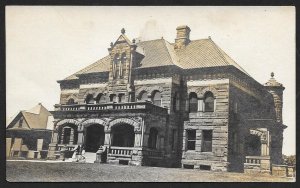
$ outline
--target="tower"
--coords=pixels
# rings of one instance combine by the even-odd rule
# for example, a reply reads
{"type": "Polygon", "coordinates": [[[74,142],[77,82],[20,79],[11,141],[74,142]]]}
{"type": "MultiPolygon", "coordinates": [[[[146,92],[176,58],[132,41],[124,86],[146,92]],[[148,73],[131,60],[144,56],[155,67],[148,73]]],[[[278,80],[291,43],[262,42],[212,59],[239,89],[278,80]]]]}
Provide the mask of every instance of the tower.
{"type": "Polygon", "coordinates": [[[131,101],[130,97],[133,91],[133,86],[131,76],[131,71],[133,63],[134,56],[136,48],[135,39],[131,42],[125,35],[125,31],[124,27],[121,31],[121,35],[118,38],[115,43],[111,43],[108,49],[111,61],[110,64],[109,78],[108,91],[109,94],[121,97],[123,99],[119,102],[131,101]]]}
{"type": "Polygon", "coordinates": [[[271,76],[271,77],[268,82],[264,84],[264,85],[271,94],[272,94],[274,101],[276,116],[276,120],[278,123],[282,123],[282,114],[283,96],[283,92],[285,88],[282,84],[276,81],[274,77],[274,73],[272,71],[271,76]]]}

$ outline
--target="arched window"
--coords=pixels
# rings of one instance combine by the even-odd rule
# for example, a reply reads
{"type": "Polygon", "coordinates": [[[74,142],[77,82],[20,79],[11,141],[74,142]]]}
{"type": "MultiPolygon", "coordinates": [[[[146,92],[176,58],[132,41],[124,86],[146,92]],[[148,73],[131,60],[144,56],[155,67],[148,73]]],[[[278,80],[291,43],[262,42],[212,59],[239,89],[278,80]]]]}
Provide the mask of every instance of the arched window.
{"type": "Polygon", "coordinates": [[[198,101],[197,94],[193,92],[191,92],[189,96],[189,112],[197,112],[198,108],[198,101]]]}
{"type": "Polygon", "coordinates": [[[152,101],[154,105],[161,106],[161,95],[159,91],[155,91],[153,94],[153,96],[152,101]]]}
{"type": "Polygon", "coordinates": [[[67,102],[68,105],[75,104],[75,102],[73,98],[70,98],[67,102]]]}
{"type": "Polygon", "coordinates": [[[124,53],[122,53],[121,57],[121,61],[119,65],[119,72],[120,78],[123,78],[124,70],[124,68],[126,60],[126,54],[124,53]]]}
{"type": "Polygon", "coordinates": [[[213,112],[214,110],[214,99],[215,101],[213,94],[211,92],[207,92],[204,97],[204,111],[207,112],[213,112]]]}
{"type": "Polygon", "coordinates": [[[125,94],[124,93],[120,93],[118,96],[119,101],[118,102],[120,103],[124,103],[125,101],[125,94]]]}
{"type": "Polygon", "coordinates": [[[119,76],[119,63],[120,59],[119,54],[116,54],[114,58],[113,65],[112,69],[114,70],[112,70],[113,74],[113,78],[118,78],[119,76]]]}
{"type": "Polygon", "coordinates": [[[117,102],[117,99],[116,94],[111,94],[110,97],[110,102],[117,102]]]}
{"type": "Polygon", "coordinates": [[[86,97],[85,102],[87,104],[93,104],[94,103],[94,99],[92,94],[88,94],[86,97]]]}
{"type": "Polygon", "coordinates": [[[101,93],[97,95],[99,96],[96,97],[96,103],[106,103],[105,95],[101,93]]]}
{"type": "Polygon", "coordinates": [[[144,101],[148,100],[148,93],[145,91],[143,91],[140,95],[140,101],[144,101]]]}
{"type": "Polygon", "coordinates": [[[158,133],[157,129],[152,127],[150,130],[150,132],[148,142],[148,147],[152,149],[156,149],[156,144],[158,133]]]}

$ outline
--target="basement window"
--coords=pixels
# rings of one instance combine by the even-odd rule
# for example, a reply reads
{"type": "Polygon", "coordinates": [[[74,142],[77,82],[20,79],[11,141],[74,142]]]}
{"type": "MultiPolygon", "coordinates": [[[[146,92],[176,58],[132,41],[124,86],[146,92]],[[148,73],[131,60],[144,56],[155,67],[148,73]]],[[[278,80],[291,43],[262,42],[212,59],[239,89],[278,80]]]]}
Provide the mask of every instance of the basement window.
{"type": "Polygon", "coordinates": [[[194,169],[194,165],[189,165],[185,164],[184,163],[183,168],[188,169],[194,169]]]}
{"type": "Polygon", "coordinates": [[[129,163],[129,161],[127,160],[119,160],[119,164],[124,165],[128,165],[129,163]]]}
{"type": "Polygon", "coordinates": [[[200,170],[211,170],[211,166],[207,165],[200,165],[200,170]]]}
{"type": "Polygon", "coordinates": [[[196,136],[196,130],[187,130],[187,150],[195,150],[196,136]]]}

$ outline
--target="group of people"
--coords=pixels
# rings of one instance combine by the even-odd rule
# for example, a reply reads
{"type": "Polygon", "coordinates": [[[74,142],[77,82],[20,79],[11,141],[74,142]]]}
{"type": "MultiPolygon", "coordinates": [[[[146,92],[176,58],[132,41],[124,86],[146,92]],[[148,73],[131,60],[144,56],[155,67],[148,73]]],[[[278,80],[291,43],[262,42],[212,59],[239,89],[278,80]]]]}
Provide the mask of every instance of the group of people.
{"type": "MultiPolygon", "coordinates": [[[[85,162],[85,158],[86,159],[84,155],[85,153],[85,149],[83,145],[76,145],[74,149],[72,151],[74,152],[72,156],[73,161],[78,162],[85,162]]],[[[99,161],[101,163],[106,163],[107,159],[107,147],[105,146],[100,146],[100,147],[96,154],[96,161],[99,161]]]]}
{"type": "Polygon", "coordinates": [[[81,161],[85,161],[85,155],[84,157],[85,151],[85,150],[83,146],[81,145],[76,145],[74,149],[71,151],[74,151],[72,158],[73,159],[77,162],[81,161]]]}

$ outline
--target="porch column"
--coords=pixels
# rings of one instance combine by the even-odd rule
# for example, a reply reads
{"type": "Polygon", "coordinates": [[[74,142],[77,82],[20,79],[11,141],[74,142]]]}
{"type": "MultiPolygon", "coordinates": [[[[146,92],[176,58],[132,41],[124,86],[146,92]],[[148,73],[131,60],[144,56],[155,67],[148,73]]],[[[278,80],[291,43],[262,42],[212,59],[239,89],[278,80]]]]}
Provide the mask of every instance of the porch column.
{"type": "Polygon", "coordinates": [[[111,131],[105,131],[105,136],[104,145],[108,147],[109,146],[111,145],[111,131]]]}
{"type": "Polygon", "coordinates": [[[270,138],[269,133],[269,132],[270,131],[266,130],[265,129],[264,134],[261,135],[261,155],[264,156],[269,156],[269,145],[270,141],[269,136],[270,138]]]}
{"type": "Polygon", "coordinates": [[[52,138],[52,142],[53,144],[57,144],[58,142],[58,132],[53,132],[52,138]]]}
{"type": "Polygon", "coordinates": [[[142,131],[136,131],[135,134],[135,138],[134,147],[141,147],[142,145],[141,140],[142,142],[142,133],[143,135],[142,131]]]}
{"type": "Polygon", "coordinates": [[[78,145],[82,145],[84,142],[84,138],[83,131],[78,131],[78,139],[77,143],[78,145]]]}

